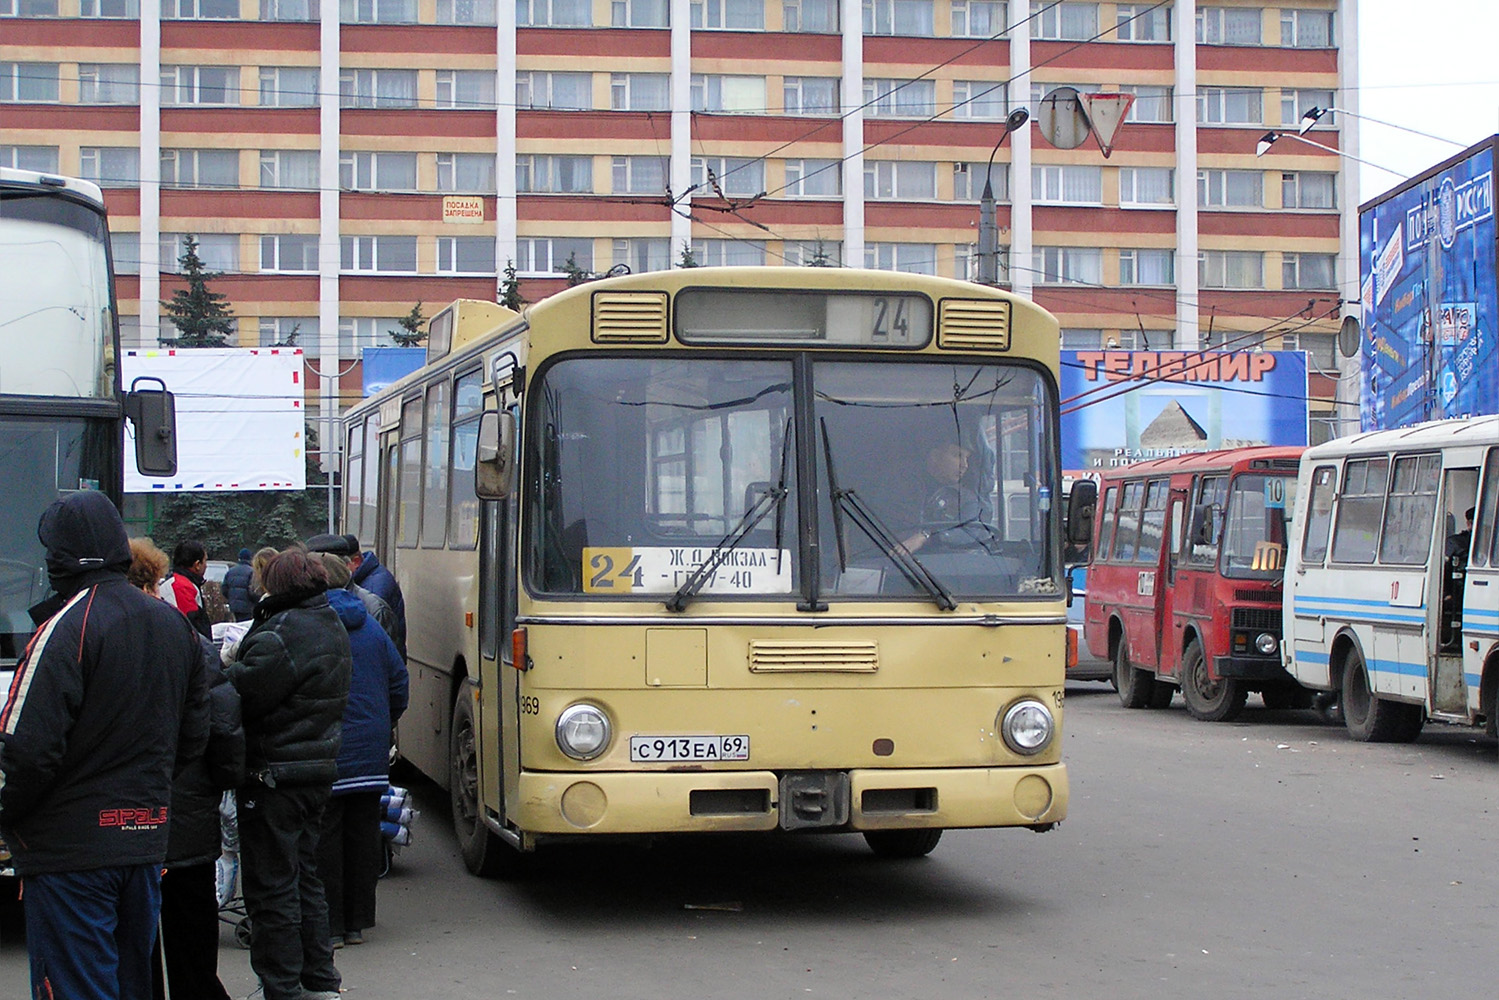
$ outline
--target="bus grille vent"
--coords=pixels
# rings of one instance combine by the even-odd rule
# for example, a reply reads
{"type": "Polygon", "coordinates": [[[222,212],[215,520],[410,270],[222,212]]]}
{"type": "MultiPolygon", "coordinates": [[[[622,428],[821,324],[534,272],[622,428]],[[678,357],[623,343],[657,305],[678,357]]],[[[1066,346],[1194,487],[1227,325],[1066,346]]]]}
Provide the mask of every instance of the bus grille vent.
{"type": "Polygon", "coordinates": [[[1238,602],[1273,602],[1280,605],[1282,598],[1281,592],[1273,589],[1235,589],[1234,594],[1234,600],[1238,602]]]}
{"type": "Polygon", "coordinates": [[[749,649],[749,667],[752,672],[820,672],[873,673],[878,671],[878,645],[874,642],[812,643],[762,640],[751,642],[749,649]]]}
{"type": "Polygon", "coordinates": [[[983,299],[977,300],[947,299],[940,303],[938,331],[938,347],[952,350],[994,350],[1007,351],[1010,347],[1010,319],[1011,305],[1008,301],[983,299]]]}
{"type": "Polygon", "coordinates": [[[1282,610],[1278,608],[1236,608],[1232,610],[1231,627],[1238,630],[1271,632],[1277,636],[1281,634],[1282,618],[1282,610]]]}
{"type": "Polygon", "coordinates": [[[659,292],[603,292],[595,295],[593,301],[593,338],[595,342],[663,343],[667,341],[667,295],[659,292]]]}

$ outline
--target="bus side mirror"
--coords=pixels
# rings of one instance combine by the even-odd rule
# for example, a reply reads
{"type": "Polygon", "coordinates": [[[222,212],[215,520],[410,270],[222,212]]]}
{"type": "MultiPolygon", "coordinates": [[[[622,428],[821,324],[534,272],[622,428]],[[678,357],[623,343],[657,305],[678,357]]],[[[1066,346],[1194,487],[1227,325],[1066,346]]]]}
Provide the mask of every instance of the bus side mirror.
{"type": "Polygon", "coordinates": [[[481,417],[479,428],[475,466],[475,493],[482,500],[501,500],[509,497],[516,459],[516,426],[513,414],[507,412],[487,411],[481,417]]]}
{"type": "Polygon", "coordinates": [[[124,399],[124,415],[134,424],[137,468],[142,475],[161,477],[174,476],[177,472],[177,440],[175,430],[175,398],[160,379],[143,377],[134,380],[124,399]],[[161,388],[137,388],[142,382],[155,383],[161,388]]]}
{"type": "Polygon", "coordinates": [[[1073,484],[1068,498],[1066,535],[1068,542],[1072,545],[1085,548],[1091,544],[1093,523],[1097,500],[1097,483],[1091,480],[1079,480],[1073,484]]]}
{"type": "Polygon", "coordinates": [[[1194,508],[1189,539],[1192,544],[1208,546],[1214,544],[1218,533],[1218,524],[1221,508],[1215,504],[1204,504],[1194,508]]]}

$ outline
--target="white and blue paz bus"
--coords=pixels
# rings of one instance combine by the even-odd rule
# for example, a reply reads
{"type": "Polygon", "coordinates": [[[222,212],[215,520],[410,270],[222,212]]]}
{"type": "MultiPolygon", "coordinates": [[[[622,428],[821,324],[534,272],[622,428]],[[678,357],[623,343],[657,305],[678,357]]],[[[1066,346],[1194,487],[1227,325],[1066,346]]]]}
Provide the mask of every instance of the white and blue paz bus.
{"type": "Polygon", "coordinates": [[[1349,734],[1362,741],[1414,741],[1427,719],[1496,728],[1496,694],[1499,684],[1499,415],[1436,422],[1339,439],[1308,449],[1302,457],[1295,522],[1304,530],[1290,541],[1283,612],[1292,640],[1285,645],[1287,668],[1302,685],[1338,694],[1349,734]]]}

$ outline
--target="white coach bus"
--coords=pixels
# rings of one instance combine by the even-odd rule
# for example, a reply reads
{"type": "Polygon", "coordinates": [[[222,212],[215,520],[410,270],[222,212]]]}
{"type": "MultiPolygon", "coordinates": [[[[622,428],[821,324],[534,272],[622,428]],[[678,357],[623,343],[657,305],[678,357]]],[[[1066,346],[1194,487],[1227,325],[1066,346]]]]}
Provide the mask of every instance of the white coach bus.
{"type": "Polygon", "coordinates": [[[1499,682],[1499,415],[1433,422],[1402,429],[1356,435],[1307,449],[1301,461],[1295,522],[1305,527],[1289,544],[1284,612],[1291,641],[1285,645],[1288,671],[1304,686],[1339,694],[1349,734],[1361,741],[1406,742],[1416,739],[1427,719],[1486,726],[1490,735],[1496,733],[1496,692],[1499,682]]]}

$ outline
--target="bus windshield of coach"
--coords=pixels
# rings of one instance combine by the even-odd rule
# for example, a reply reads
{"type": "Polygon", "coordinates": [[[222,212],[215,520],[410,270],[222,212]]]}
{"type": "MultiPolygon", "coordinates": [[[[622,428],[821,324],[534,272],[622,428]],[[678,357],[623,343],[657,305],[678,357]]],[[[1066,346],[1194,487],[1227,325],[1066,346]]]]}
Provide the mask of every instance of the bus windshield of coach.
{"type": "Polygon", "coordinates": [[[1222,545],[1222,571],[1224,576],[1233,578],[1280,579],[1284,568],[1287,539],[1292,528],[1297,482],[1295,475],[1244,474],[1235,478],[1230,488],[1222,545]]]}

